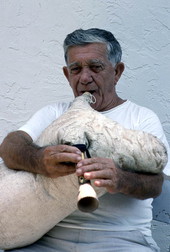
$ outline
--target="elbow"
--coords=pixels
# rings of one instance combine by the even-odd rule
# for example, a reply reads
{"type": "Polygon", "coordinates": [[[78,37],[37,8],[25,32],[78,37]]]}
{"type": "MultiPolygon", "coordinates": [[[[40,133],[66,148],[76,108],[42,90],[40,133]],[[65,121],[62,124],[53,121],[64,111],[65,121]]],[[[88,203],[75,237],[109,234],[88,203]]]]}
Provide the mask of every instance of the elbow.
{"type": "Polygon", "coordinates": [[[163,185],[164,179],[163,173],[161,173],[156,176],[158,176],[157,181],[158,182],[154,184],[156,184],[155,187],[155,195],[154,193],[153,198],[155,198],[159,196],[161,194],[163,185]]]}
{"type": "Polygon", "coordinates": [[[155,198],[159,196],[161,194],[162,190],[162,189],[164,178],[162,173],[153,175],[154,176],[154,180],[153,178],[148,185],[150,186],[146,186],[142,193],[139,196],[138,194],[138,199],[143,200],[145,200],[149,198],[155,198]]]}
{"type": "MultiPolygon", "coordinates": [[[[163,173],[161,173],[153,176],[156,176],[156,178],[153,184],[153,186],[151,186],[152,189],[150,193],[148,191],[148,194],[150,194],[150,198],[156,198],[161,194],[162,190],[163,182],[164,182],[164,178],[163,173]]],[[[149,197],[145,197],[148,198],[149,198],[149,197]]]]}

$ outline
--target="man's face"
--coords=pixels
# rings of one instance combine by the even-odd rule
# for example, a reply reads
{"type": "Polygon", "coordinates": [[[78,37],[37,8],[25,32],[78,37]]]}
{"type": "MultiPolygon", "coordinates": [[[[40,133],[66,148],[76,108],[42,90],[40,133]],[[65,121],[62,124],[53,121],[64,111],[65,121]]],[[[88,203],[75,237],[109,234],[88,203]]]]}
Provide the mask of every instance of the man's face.
{"type": "Polygon", "coordinates": [[[117,96],[115,90],[115,86],[123,70],[119,73],[121,71],[117,71],[117,66],[113,67],[113,66],[109,60],[107,54],[106,45],[101,43],[95,43],[84,46],[79,46],[71,47],[68,52],[68,58],[67,67],[63,68],[64,73],[68,80],[75,96],[76,97],[81,95],[85,92],[89,92],[94,95],[96,99],[96,103],[91,106],[98,111],[104,111],[112,108],[114,103],[114,98],[117,96]]]}

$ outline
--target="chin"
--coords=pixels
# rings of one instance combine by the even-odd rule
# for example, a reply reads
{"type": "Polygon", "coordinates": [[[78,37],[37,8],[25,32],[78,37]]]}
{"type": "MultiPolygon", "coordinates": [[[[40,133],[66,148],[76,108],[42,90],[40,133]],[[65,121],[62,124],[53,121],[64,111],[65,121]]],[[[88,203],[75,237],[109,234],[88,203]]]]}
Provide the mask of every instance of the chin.
{"type": "Polygon", "coordinates": [[[90,104],[93,109],[97,111],[100,111],[100,108],[98,108],[97,104],[90,104]]]}

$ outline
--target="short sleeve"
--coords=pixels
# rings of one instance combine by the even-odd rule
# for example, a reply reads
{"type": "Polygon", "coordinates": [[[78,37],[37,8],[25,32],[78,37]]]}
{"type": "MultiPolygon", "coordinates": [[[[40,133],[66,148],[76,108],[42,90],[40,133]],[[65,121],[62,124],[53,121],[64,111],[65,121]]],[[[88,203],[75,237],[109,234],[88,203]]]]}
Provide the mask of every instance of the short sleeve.
{"type": "Polygon", "coordinates": [[[26,123],[26,124],[19,128],[18,130],[21,130],[25,132],[30,135],[34,142],[35,141],[36,141],[43,131],[56,119],[68,109],[69,105],[69,103],[57,103],[55,104],[49,105],[44,107],[35,113],[26,123]]]}
{"type": "Polygon", "coordinates": [[[168,162],[165,168],[164,169],[164,173],[169,176],[170,176],[170,148],[164,132],[160,121],[157,115],[152,111],[148,109],[145,108],[141,110],[141,114],[139,118],[140,118],[139,125],[139,129],[151,134],[155,136],[162,141],[162,142],[165,146],[167,150],[168,158],[168,162]]]}

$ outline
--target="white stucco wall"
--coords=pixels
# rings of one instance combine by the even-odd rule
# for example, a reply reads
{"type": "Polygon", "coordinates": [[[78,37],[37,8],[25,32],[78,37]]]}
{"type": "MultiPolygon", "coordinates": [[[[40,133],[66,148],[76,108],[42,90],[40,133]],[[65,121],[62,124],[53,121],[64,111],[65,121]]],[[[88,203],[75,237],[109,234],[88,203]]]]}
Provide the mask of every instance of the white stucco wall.
{"type": "MultiPolygon", "coordinates": [[[[62,67],[64,63],[62,45],[64,39],[67,34],[78,28],[84,28],[97,27],[107,29],[113,32],[122,45],[123,53],[123,60],[126,66],[126,70],[117,87],[121,96],[153,109],[159,116],[165,131],[167,138],[170,144],[170,0],[0,0],[0,143],[7,133],[16,129],[29,119],[32,114],[44,105],[54,102],[59,99],[67,100],[73,97],[67,82],[62,73],[62,67]]],[[[162,230],[159,225],[159,239],[162,239],[162,230]]],[[[166,230],[166,242],[160,243],[169,247],[166,230]]]]}
{"type": "Polygon", "coordinates": [[[113,32],[122,45],[123,53],[123,57],[126,67],[124,74],[117,87],[121,96],[153,109],[159,116],[165,130],[167,137],[170,143],[170,50],[170,0],[53,0],[0,0],[0,143],[7,133],[18,128],[37,110],[46,104],[54,102],[59,99],[66,100],[71,98],[72,94],[65,78],[62,73],[62,67],[64,63],[62,45],[64,39],[67,34],[78,28],[84,28],[97,27],[107,29],[113,32]]]}

